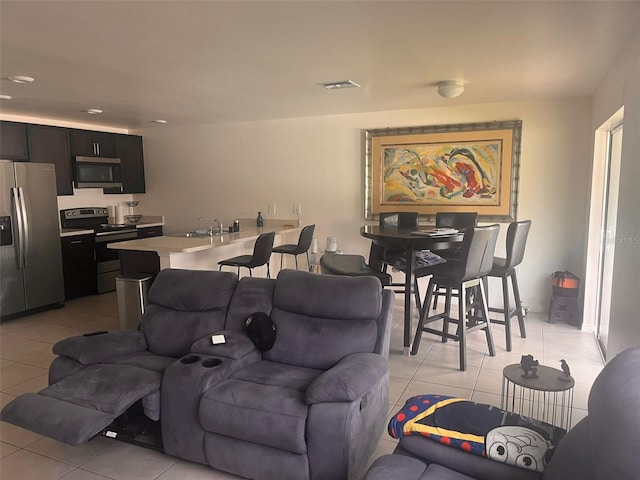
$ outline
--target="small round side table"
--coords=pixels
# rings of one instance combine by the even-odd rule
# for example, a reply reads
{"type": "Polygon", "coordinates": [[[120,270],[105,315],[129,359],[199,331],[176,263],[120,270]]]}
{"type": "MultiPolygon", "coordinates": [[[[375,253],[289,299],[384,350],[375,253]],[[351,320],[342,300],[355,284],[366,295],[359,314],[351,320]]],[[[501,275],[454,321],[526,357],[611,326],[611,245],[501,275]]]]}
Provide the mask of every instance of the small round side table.
{"type": "Polygon", "coordinates": [[[519,364],[510,364],[503,369],[501,408],[507,411],[520,414],[527,417],[532,418],[569,430],[571,423],[571,417],[573,405],[573,396],[575,383],[572,377],[565,381],[559,379],[563,372],[555,368],[544,366],[537,366],[537,378],[523,378],[523,371],[519,364]]]}

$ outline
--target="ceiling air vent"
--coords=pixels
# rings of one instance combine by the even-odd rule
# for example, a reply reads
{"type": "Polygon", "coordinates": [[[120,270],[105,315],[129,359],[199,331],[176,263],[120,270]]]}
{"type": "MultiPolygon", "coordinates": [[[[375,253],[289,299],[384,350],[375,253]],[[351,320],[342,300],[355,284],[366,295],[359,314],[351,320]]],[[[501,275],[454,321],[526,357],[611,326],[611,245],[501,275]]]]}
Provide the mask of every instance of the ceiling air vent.
{"type": "Polygon", "coordinates": [[[351,88],[360,88],[360,85],[350,80],[346,80],[342,81],[323,83],[318,84],[322,86],[326,89],[333,90],[351,88]]]}

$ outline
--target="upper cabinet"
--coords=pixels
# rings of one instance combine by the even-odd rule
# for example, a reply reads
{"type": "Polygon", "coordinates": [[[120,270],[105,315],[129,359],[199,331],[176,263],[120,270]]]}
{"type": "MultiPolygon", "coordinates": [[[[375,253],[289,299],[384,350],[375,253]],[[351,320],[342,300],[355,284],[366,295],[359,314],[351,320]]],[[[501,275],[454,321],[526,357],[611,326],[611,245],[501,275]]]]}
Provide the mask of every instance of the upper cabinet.
{"type": "Polygon", "coordinates": [[[29,157],[27,143],[26,125],[22,123],[4,121],[0,121],[0,159],[20,161],[28,161],[29,157]]]}
{"type": "Polygon", "coordinates": [[[74,130],[70,130],[71,146],[71,156],[88,156],[116,158],[116,134],[104,132],[83,130],[74,130]]]}
{"type": "Polygon", "coordinates": [[[73,181],[68,129],[64,128],[39,125],[27,125],[27,132],[29,151],[29,161],[40,163],[55,163],[57,190],[58,195],[73,195],[72,181],[73,181]]]}
{"type": "Polygon", "coordinates": [[[87,156],[113,158],[119,158],[121,162],[122,189],[118,188],[104,189],[104,193],[115,194],[124,194],[145,193],[143,140],[141,136],[74,129],[60,127],[4,121],[0,121],[0,159],[55,164],[58,195],[73,195],[74,156],[87,156]]]}
{"type": "Polygon", "coordinates": [[[121,159],[122,189],[104,189],[104,193],[121,193],[125,194],[138,193],[145,193],[144,159],[143,154],[143,142],[142,137],[133,135],[116,135],[116,157],[121,159]]]}

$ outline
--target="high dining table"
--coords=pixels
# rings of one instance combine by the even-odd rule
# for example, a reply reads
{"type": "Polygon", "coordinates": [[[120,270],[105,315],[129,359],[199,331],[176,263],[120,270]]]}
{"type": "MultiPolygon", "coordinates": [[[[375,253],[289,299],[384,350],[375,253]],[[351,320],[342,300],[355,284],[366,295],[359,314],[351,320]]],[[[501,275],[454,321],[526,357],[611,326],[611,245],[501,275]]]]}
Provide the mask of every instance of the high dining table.
{"type": "MultiPolygon", "coordinates": [[[[424,234],[416,234],[416,228],[402,229],[391,227],[381,227],[377,225],[365,225],[360,228],[360,235],[371,240],[375,243],[387,248],[391,248],[404,251],[404,256],[406,264],[405,271],[404,300],[404,329],[403,354],[409,355],[411,346],[412,326],[412,302],[414,283],[415,252],[422,250],[442,250],[453,248],[463,240],[463,232],[444,236],[431,236],[424,234]]],[[[419,229],[424,230],[425,226],[419,229]]]]}

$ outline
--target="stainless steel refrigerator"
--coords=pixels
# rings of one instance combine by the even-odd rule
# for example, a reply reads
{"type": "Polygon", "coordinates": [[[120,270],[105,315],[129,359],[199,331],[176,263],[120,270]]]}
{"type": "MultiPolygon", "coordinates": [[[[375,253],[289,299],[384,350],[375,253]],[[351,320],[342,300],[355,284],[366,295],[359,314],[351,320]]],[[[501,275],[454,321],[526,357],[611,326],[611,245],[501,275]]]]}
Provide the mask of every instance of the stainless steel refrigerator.
{"type": "Polygon", "coordinates": [[[14,162],[0,159],[0,317],[4,318],[32,309],[62,303],[64,299],[61,246],[58,218],[57,196],[54,164],[44,163],[14,162]]]}

